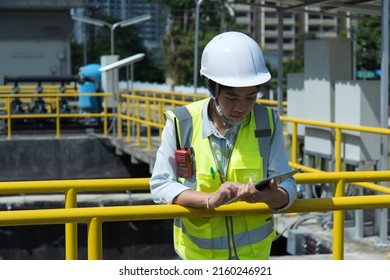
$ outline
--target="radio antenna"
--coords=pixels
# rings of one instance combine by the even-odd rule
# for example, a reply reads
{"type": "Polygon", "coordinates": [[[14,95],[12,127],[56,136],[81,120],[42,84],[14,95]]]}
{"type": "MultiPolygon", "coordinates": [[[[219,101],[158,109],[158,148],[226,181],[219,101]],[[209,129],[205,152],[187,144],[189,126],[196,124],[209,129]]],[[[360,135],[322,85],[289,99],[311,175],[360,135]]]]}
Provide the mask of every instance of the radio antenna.
{"type": "Polygon", "coordinates": [[[176,140],[176,145],[177,149],[181,149],[179,139],[177,125],[176,116],[174,119],[175,130],[176,140]]]}

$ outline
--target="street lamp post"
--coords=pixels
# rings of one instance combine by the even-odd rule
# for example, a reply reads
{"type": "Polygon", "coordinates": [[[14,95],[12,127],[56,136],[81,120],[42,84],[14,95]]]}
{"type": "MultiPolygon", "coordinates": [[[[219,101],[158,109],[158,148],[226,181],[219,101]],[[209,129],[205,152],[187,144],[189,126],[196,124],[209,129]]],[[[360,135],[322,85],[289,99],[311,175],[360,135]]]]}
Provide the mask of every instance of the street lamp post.
{"type": "Polygon", "coordinates": [[[199,20],[200,6],[203,1],[204,0],[195,0],[196,9],[195,26],[195,37],[194,56],[194,92],[196,95],[197,91],[198,73],[198,42],[199,24],[199,20]]]}
{"type": "Polygon", "coordinates": [[[111,24],[105,21],[84,16],[73,15],[71,19],[86,23],[101,27],[106,26],[110,29],[110,43],[111,55],[114,55],[114,32],[117,27],[124,27],[138,23],[145,21],[150,19],[152,17],[148,14],[144,14],[146,15],[143,15],[128,19],[117,22],[113,24],[111,24]]]}

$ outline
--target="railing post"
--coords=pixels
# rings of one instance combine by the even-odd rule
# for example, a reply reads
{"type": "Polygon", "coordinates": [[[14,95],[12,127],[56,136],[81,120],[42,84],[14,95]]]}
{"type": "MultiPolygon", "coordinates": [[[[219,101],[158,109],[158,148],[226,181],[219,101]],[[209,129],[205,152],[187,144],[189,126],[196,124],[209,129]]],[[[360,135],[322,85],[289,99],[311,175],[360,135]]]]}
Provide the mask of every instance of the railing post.
{"type": "Polygon", "coordinates": [[[150,119],[151,121],[150,114],[150,100],[146,100],[145,103],[145,119],[147,123],[147,150],[150,151],[151,151],[151,132],[150,119]]]}
{"type": "MultiPolygon", "coordinates": [[[[343,260],[344,258],[344,218],[345,214],[344,210],[336,210],[338,211],[334,211],[334,215],[333,236],[333,259],[336,260],[343,260]]],[[[343,179],[341,179],[337,184],[335,190],[335,197],[343,197],[344,195],[344,187],[345,183],[343,179]]]]}
{"type": "Polygon", "coordinates": [[[128,96],[126,99],[126,114],[127,120],[126,124],[127,134],[126,142],[128,142],[128,144],[131,140],[131,131],[130,112],[130,99],[128,96]]]}
{"type": "Polygon", "coordinates": [[[153,91],[153,97],[152,95],[153,99],[152,103],[153,109],[153,120],[156,121],[157,117],[157,113],[155,108],[156,108],[158,104],[157,99],[157,95],[156,91],[153,91]]]}
{"type": "Polygon", "coordinates": [[[11,99],[12,98],[8,97],[5,99],[7,100],[6,104],[7,108],[7,139],[11,139],[11,99]]]}
{"type": "Polygon", "coordinates": [[[137,99],[136,106],[136,115],[135,119],[137,120],[136,123],[136,146],[140,146],[141,144],[141,132],[140,119],[141,121],[140,99],[137,99]]]}
{"type": "Polygon", "coordinates": [[[59,95],[58,94],[56,97],[56,139],[59,139],[60,137],[60,101],[59,103],[60,99],[59,95]]]}
{"type": "Polygon", "coordinates": [[[292,122],[292,162],[294,163],[298,163],[297,157],[298,153],[298,145],[297,136],[298,138],[297,122],[293,121],[295,122],[292,122]]]}
{"type": "Polygon", "coordinates": [[[106,93],[103,98],[103,104],[104,102],[103,109],[104,115],[103,122],[103,126],[104,136],[107,137],[108,135],[108,112],[107,108],[108,104],[107,99],[108,97],[106,93]]]}
{"type": "MultiPolygon", "coordinates": [[[[65,254],[66,260],[77,260],[78,258],[78,248],[77,227],[77,223],[66,223],[65,226],[65,254]]],[[[77,194],[76,189],[72,188],[68,190],[67,190],[65,194],[65,207],[66,209],[71,208],[77,208],[77,194]]]]}
{"type": "Polygon", "coordinates": [[[340,172],[341,170],[341,141],[342,137],[341,128],[337,127],[336,129],[335,144],[335,170],[336,172],[340,172]]]}
{"type": "Polygon", "coordinates": [[[101,260],[103,256],[102,251],[102,222],[97,218],[92,218],[88,225],[88,259],[91,260],[101,260]]]}
{"type": "Polygon", "coordinates": [[[117,117],[118,123],[117,124],[118,138],[122,138],[122,104],[121,95],[122,94],[118,93],[118,102],[117,106],[118,110],[117,113],[117,117]]]}

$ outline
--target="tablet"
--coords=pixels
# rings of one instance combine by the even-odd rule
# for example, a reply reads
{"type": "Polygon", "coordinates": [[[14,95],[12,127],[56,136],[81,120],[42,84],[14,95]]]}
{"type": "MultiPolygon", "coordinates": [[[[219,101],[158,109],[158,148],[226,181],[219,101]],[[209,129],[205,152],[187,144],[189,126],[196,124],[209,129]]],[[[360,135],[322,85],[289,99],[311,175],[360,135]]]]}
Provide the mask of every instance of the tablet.
{"type": "MultiPolygon", "coordinates": [[[[287,172],[277,174],[267,178],[263,179],[254,185],[257,190],[260,190],[265,187],[268,186],[269,182],[273,179],[275,179],[278,185],[290,177],[301,171],[300,167],[299,169],[295,169],[287,172]]],[[[230,200],[225,204],[229,204],[238,200],[239,199],[238,197],[234,197],[234,198],[230,200]]]]}
{"type": "Polygon", "coordinates": [[[275,179],[277,184],[279,185],[279,184],[287,179],[292,176],[301,171],[301,169],[296,169],[283,173],[277,174],[262,180],[255,184],[255,188],[258,190],[260,190],[269,184],[270,180],[275,179]]]}

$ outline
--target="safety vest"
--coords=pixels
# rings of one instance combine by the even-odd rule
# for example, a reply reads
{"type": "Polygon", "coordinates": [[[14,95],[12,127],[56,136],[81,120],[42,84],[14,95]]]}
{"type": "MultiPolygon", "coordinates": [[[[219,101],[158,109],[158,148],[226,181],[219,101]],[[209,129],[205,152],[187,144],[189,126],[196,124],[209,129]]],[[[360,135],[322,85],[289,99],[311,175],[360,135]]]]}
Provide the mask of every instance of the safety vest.
{"type": "MultiPolygon", "coordinates": [[[[272,222],[271,214],[226,217],[205,217],[174,219],[174,248],[182,259],[268,259],[273,239],[276,235],[272,222]]],[[[267,173],[269,150],[274,126],[273,117],[273,110],[262,105],[256,104],[251,112],[249,123],[245,122],[241,125],[228,163],[227,180],[235,182],[247,183],[250,177],[255,182],[263,178],[267,173]]],[[[179,140],[181,147],[192,148],[193,153],[194,175],[190,178],[177,178],[183,184],[195,190],[209,193],[217,190],[222,183],[218,172],[210,172],[217,169],[208,137],[202,139],[202,109],[209,98],[166,112],[166,117],[177,120],[177,125],[179,140]]]]}

